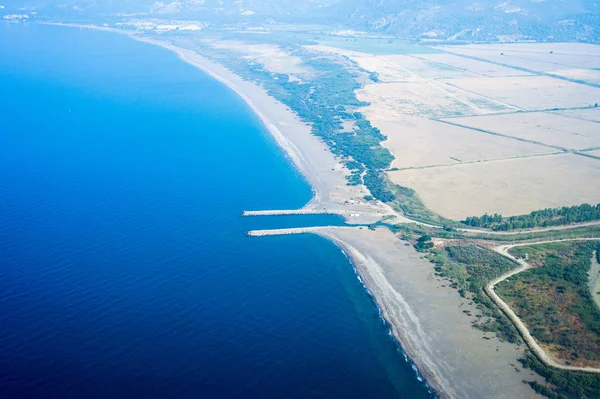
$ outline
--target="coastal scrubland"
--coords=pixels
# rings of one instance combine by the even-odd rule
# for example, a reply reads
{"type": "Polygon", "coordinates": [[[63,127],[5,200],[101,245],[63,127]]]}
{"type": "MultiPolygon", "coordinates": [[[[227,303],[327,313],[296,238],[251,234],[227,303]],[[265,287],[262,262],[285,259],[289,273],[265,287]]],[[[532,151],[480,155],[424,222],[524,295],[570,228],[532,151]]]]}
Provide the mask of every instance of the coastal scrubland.
{"type": "Polygon", "coordinates": [[[574,365],[599,367],[600,363],[600,311],[593,300],[588,283],[592,257],[596,257],[600,247],[597,242],[559,242],[548,244],[516,247],[510,250],[513,255],[527,260],[534,268],[516,275],[498,285],[496,291],[511,307],[527,325],[535,339],[549,352],[555,357],[574,365]]]}
{"type": "MultiPolygon", "coordinates": [[[[496,286],[496,292],[502,297],[524,322],[542,348],[553,357],[570,366],[598,367],[599,352],[598,323],[600,319],[600,309],[594,301],[600,270],[598,263],[600,245],[597,240],[589,241],[567,241],[517,246],[510,249],[511,254],[526,260],[533,268],[510,277],[496,286]]],[[[497,334],[499,338],[514,342],[520,342],[520,334],[506,315],[498,309],[484,289],[491,281],[518,267],[517,263],[490,249],[497,244],[479,240],[449,239],[440,239],[438,234],[430,232],[420,236],[414,232],[400,231],[401,236],[411,241],[435,266],[436,274],[449,281],[452,287],[459,290],[460,295],[477,304],[477,313],[473,323],[476,328],[497,334]]],[[[534,370],[545,378],[545,384],[535,380],[528,382],[535,391],[550,398],[591,398],[600,395],[600,374],[557,369],[545,364],[533,354],[526,354],[519,360],[525,367],[534,370]]],[[[457,231],[446,231],[453,234],[457,231]]],[[[585,236],[594,235],[588,232],[585,236]]]]}
{"type": "MultiPolygon", "coordinates": [[[[600,308],[593,298],[595,293],[598,261],[600,245],[597,241],[578,242],[572,241],[515,247],[510,250],[513,255],[527,260],[534,268],[513,276],[498,285],[495,290],[511,307],[524,322],[538,343],[555,358],[569,365],[598,367],[600,360],[599,335],[600,308]]],[[[567,371],[547,366],[531,354],[520,360],[524,366],[533,369],[546,379],[546,385],[535,382],[530,383],[535,390],[550,398],[565,398],[569,397],[586,398],[598,397],[600,393],[600,375],[596,374],[567,371]]]]}

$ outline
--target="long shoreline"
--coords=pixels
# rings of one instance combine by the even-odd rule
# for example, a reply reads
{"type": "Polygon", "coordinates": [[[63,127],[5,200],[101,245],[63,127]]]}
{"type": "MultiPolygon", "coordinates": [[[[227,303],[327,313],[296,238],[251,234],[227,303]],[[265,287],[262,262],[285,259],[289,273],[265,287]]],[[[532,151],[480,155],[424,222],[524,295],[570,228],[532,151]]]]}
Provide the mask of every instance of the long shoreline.
{"type": "MultiPolygon", "coordinates": [[[[443,352],[451,358],[438,357],[444,346],[430,337],[445,333],[426,312],[420,314],[422,309],[420,303],[427,296],[417,298],[410,288],[412,284],[409,280],[398,282],[398,276],[391,272],[399,261],[383,255],[390,255],[398,244],[392,233],[386,234],[384,242],[370,236],[363,236],[366,242],[358,242],[357,229],[345,228],[332,228],[326,231],[315,232],[334,243],[344,251],[366,287],[374,299],[383,317],[400,346],[417,368],[431,390],[440,397],[467,397],[480,390],[484,391],[493,389],[482,384],[492,382],[485,380],[466,383],[466,366],[456,370],[450,363],[456,360],[467,363],[461,352],[455,360],[452,352],[443,352]],[[427,331],[419,326],[424,321],[432,325],[436,331],[427,331]],[[408,304],[401,297],[406,293],[408,304]]],[[[324,143],[311,133],[310,126],[303,122],[286,106],[269,96],[263,88],[240,77],[224,67],[201,56],[192,50],[182,48],[167,42],[140,36],[134,33],[115,29],[94,26],[59,24],[59,25],[108,31],[126,35],[135,40],[161,47],[176,53],[181,60],[197,68],[233,90],[252,110],[260,119],[271,135],[311,186],[314,197],[305,205],[304,209],[340,209],[340,202],[366,194],[365,188],[347,188],[345,177],[345,169],[337,167],[339,163],[324,143]]],[[[418,254],[411,249],[399,248],[404,257],[403,266],[409,272],[414,265],[424,263],[428,269],[434,269],[428,261],[420,261],[418,254]]],[[[422,283],[427,285],[428,289],[440,289],[437,295],[444,296],[444,301],[457,296],[455,290],[438,288],[425,277],[420,275],[422,283]]],[[[380,206],[350,208],[372,213],[369,220],[390,212],[389,206],[380,206]]],[[[467,326],[472,329],[469,319],[456,320],[458,330],[467,326]]],[[[493,387],[495,393],[508,386],[505,381],[515,379],[506,375],[503,387],[493,387]]],[[[476,344],[470,342],[457,349],[462,350],[476,344]]],[[[453,312],[460,316],[461,311],[456,305],[453,312]]],[[[362,234],[380,234],[361,230],[362,234]]],[[[477,367],[471,367],[472,373],[477,371],[477,367]]],[[[490,397],[501,397],[496,395],[486,395],[490,397]]],[[[431,305],[431,309],[438,305],[431,305]]]]}
{"type": "Polygon", "coordinates": [[[356,248],[347,242],[324,231],[317,230],[312,232],[334,243],[346,256],[353,267],[356,274],[365,288],[376,304],[380,312],[381,316],[386,323],[402,351],[415,370],[417,377],[422,380],[427,388],[439,398],[452,397],[449,393],[450,384],[432,371],[432,367],[423,367],[425,360],[417,347],[410,345],[409,340],[403,339],[401,329],[406,327],[405,323],[400,323],[398,319],[393,317],[390,310],[387,305],[383,295],[380,294],[378,288],[374,282],[372,276],[373,271],[369,269],[369,262],[365,255],[356,248]]]}
{"type": "MultiPolygon", "coordinates": [[[[320,188],[314,181],[315,176],[311,179],[314,174],[307,171],[307,165],[303,162],[304,158],[297,148],[273,122],[260,110],[247,93],[236,84],[233,80],[242,79],[222,66],[211,61],[199,55],[192,50],[180,48],[169,43],[141,37],[134,35],[129,35],[133,39],[150,44],[156,45],[175,52],[182,61],[200,69],[207,74],[227,86],[243,99],[259,118],[278,144],[292,161],[296,169],[301,173],[312,188],[313,198],[304,206],[318,205],[323,198],[320,188]]],[[[357,249],[331,235],[315,232],[334,243],[347,257],[369,293],[373,297],[382,317],[389,326],[392,334],[405,354],[414,365],[417,378],[424,379],[425,386],[438,397],[442,398],[447,397],[446,391],[450,389],[449,384],[437,376],[426,367],[422,367],[423,363],[419,361],[419,354],[416,348],[407,349],[409,343],[401,338],[400,330],[403,324],[392,317],[391,313],[386,309],[384,301],[377,295],[378,289],[367,277],[368,273],[363,263],[360,259],[365,257],[357,249]]],[[[318,141],[309,130],[305,132],[318,141]]],[[[256,90],[265,91],[257,86],[256,90]]],[[[299,124],[304,124],[298,119],[299,124]]]]}
{"type": "MultiPolygon", "coordinates": [[[[323,197],[318,187],[310,177],[311,173],[306,170],[306,166],[301,160],[305,159],[291,141],[286,138],[284,133],[274,125],[239,86],[232,82],[231,75],[237,76],[225,68],[199,55],[191,50],[183,49],[168,43],[132,36],[136,40],[161,46],[174,52],[185,62],[199,68],[217,80],[226,85],[242,98],[259,117],[279,145],[293,162],[295,167],[304,177],[312,187],[313,197],[305,207],[314,204],[318,204],[323,197]],[[192,60],[188,57],[195,53],[198,60],[192,60]],[[216,69],[222,72],[217,74],[216,69]]],[[[434,392],[436,396],[441,398],[448,397],[445,392],[450,389],[450,385],[439,376],[432,372],[426,367],[418,366],[424,364],[417,360],[419,356],[417,348],[408,347],[408,342],[402,339],[400,331],[402,324],[391,315],[381,297],[377,295],[378,287],[368,278],[369,274],[361,259],[365,257],[355,248],[345,242],[325,233],[319,233],[319,229],[315,229],[315,233],[333,242],[347,257],[369,293],[373,298],[383,318],[390,327],[391,332],[403,351],[416,367],[416,374],[418,378],[423,378],[427,388],[434,392]]],[[[299,229],[300,231],[291,234],[304,233],[311,229],[299,229]]],[[[256,87],[260,90],[264,89],[256,87]]]]}
{"type": "MultiPolygon", "coordinates": [[[[131,34],[129,36],[135,40],[146,43],[156,45],[176,53],[181,60],[201,70],[205,73],[226,86],[237,94],[252,110],[260,119],[277,143],[291,160],[295,166],[296,170],[300,172],[311,188],[313,195],[312,199],[305,205],[305,207],[312,203],[317,203],[322,196],[319,187],[314,184],[302,162],[303,158],[298,149],[293,144],[271,120],[259,108],[250,97],[238,84],[234,83],[232,78],[237,76],[222,66],[200,55],[192,50],[182,48],[163,41],[160,41],[131,34]]],[[[262,90],[257,86],[256,88],[262,90]]]]}
{"type": "MultiPolygon", "coordinates": [[[[244,81],[242,79],[224,67],[206,58],[191,50],[172,45],[171,43],[142,36],[133,32],[113,28],[90,25],[86,25],[59,23],[41,23],[41,24],[89,29],[114,33],[125,35],[136,41],[161,47],[167,50],[174,52],[182,61],[199,69],[214,79],[223,84],[233,91],[250,107],[254,114],[258,116],[262,123],[295,166],[295,169],[300,173],[311,188],[313,195],[312,199],[303,207],[308,207],[310,204],[317,203],[322,196],[320,189],[314,182],[306,168],[302,163],[303,158],[299,151],[272,121],[255,103],[251,98],[251,94],[240,87],[234,80],[244,81]]],[[[256,85],[255,90],[264,90],[256,85]]],[[[254,84],[246,81],[250,85],[254,84]]]]}

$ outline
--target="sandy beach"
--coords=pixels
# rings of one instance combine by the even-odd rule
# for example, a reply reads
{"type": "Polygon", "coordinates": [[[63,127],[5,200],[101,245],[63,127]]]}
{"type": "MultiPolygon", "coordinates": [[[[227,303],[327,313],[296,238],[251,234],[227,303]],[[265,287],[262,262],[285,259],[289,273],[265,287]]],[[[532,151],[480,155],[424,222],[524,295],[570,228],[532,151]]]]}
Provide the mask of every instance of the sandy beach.
{"type": "MultiPolygon", "coordinates": [[[[476,330],[471,326],[472,318],[463,314],[464,309],[476,312],[446,282],[435,278],[433,265],[387,229],[333,228],[301,229],[291,234],[316,233],[334,242],[348,255],[367,289],[371,292],[391,330],[406,353],[439,397],[540,398],[523,380],[541,381],[540,377],[521,367],[518,359],[523,356],[524,348],[497,340],[492,334],[476,330]]],[[[188,50],[161,43],[162,46],[177,52],[185,61],[201,68],[232,88],[257,112],[273,136],[312,185],[315,195],[309,206],[320,208],[340,206],[338,200],[352,197],[353,189],[345,185],[343,168],[332,170],[330,165],[338,163],[321,141],[310,133],[310,129],[283,105],[267,95],[262,88],[243,80],[222,67],[188,50]]]]}
{"type": "Polygon", "coordinates": [[[312,187],[313,199],[303,208],[309,210],[334,210],[344,214],[349,223],[373,223],[379,221],[384,215],[395,215],[398,220],[404,219],[387,205],[377,201],[364,201],[363,197],[370,194],[364,186],[348,186],[346,178],[350,171],[328,150],[327,145],[311,133],[311,126],[303,121],[285,105],[267,94],[266,90],[254,83],[247,81],[220,65],[200,55],[192,50],[176,46],[170,43],[136,35],[130,35],[133,39],[163,47],[176,53],[183,61],[200,69],[227,86],[243,99],[263,123],[277,143],[312,187]]]}
{"type": "MultiPolygon", "coordinates": [[[[517,360],[524,353],[514,345],[500,342],[496,339],[472,328],[470,319],[463,312],[467,306],[456,291],[433,279],[433,265],[387,230],[380,229],[375,232],[366,229],[346,228],[328,228],[314,231],[338,245],[349,256],[366,287],[373,295],[392,332],[425,379],[439,397],[535,398],[539,397],[529,386],[522,383],[523,379],[540,379],[529,371],[522,371],[517,360]]],[[[258,85],[244,80],[222,66],[211,61],[191,50],[178,47],[166,42],[133,36],[134,39],[161,46],[175,52],[184,61],[201,69],[233,90],[252,108],[290,159],[313,187],[314,197],[305,208],[312,209],[352,209],[362,216],[351,221],[357,223],[378,220],[382,215],[394,212],[382,203],[377,207],[361,204],[348,205],[347,200],[355,201],[367,194],[364,188],[347,186],[345,176],[347,172],[318,138],[311,134],[309,125],[302,122],[288,107],[272,98],[258,85]]]]}
{"type": "MultiPolygon", "coordinates": [[[[540,398],[523,380],[541,380],[529,370],[523,370],[517,360],[523,353],[523,349],[511,344],[500,342],[490,334],[475,330],[471,325],[472,317],[464,314],[463,310],[472,310],[456,291],[434,276],[433,265],[387,229],[368,230],[348,227],[304,229],[298,233],[316,233],[334,242],[348,255],[367,289],[371,292],[392,332],[425,379],[439,397],[540,398]]],[[[202,70],[235,91],[251,108],[262,121],[276,141],[313,188],[314,197],[304,208],[312,210],[344,210],[348,221],[354,223],[370,223],[380,220],[383,215],[395,214],[398,222],[408,222],[383,203],[360,201],[369,192],[362,186],[353,187],[346,185],[347,170],[332,154],[318,137],[311,134],[310,126],[299,119],[288,107],[269,96],[263,88],[245,80],[223,67],[201,56],[194,51],[175,46],[170,43],[108,28],[84,26],[90,28],[127,34],[136,40],[159,46],[174,52],[184,61],[202,70]]]]}
{"type": "Polygon", "coordinates": [[[335,242],[351,258],[359,276],[376,301],[393,334],[397,338],[406,354],[410,357],[426,380],[435,390],[439,397],[472,398],[537,398],[541,397],[522,381],[543,381],[540,377],[528,370],[523,369],[517,359],[521,358],[525,348],[497,340],[493,335],[475,329],[470,325],[475,316],[464,315],[465,309],[477,313],[458,292],[446,286],[447,282],[436,277],[432,264],[418,253],[406,242],[401,241],[387,229],[382,228],[375,230],[348,228],[323,228],[313,232],[335,242]]]}

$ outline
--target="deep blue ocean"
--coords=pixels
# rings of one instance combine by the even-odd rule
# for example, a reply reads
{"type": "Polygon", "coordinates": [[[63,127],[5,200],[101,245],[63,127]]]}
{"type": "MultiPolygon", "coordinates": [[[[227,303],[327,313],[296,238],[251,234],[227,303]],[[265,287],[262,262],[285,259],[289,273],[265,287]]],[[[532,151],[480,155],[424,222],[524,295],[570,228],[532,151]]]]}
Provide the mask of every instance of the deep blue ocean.
{"type": "Polygon", "coordinates": [[[80,399],[153,398],[425,398],[430,396],[388,332],[373,301],[355,275],[351,264],[334,244],[312,235],[268,238],[247,238],[248,229],[339,223],[335,217],[242,218],[244,209],[284,209],[303,206],[311,197],[310,185],[297,173],[254,114],[232,91],[163,49],[116,34],[61,27],[0,23],[0,398],[80,399]]]}

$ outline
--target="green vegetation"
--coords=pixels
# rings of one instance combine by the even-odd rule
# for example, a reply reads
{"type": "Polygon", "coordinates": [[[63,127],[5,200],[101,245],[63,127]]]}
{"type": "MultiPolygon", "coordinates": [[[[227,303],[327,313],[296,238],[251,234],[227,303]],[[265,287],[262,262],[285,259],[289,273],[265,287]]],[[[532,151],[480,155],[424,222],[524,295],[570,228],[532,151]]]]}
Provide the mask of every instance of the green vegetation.
{"type": "MultiPolygon", "coordinates": [[[[378,75],[364,70],[355,62],[341,55],[319,53],[291,43],[290,39],[300,34],[289,32],[285,35],[256,35],[251,38],[256,43],[277,44],[290,54],[302,59],[305,72],[296,74],[296,80],[287,75],[268,71],[260,64],[233,51],[214,47],[202,42],[192,41],[184,36],[176,36],[180,45],[193,48],[201,54],[220,63],[245,79],[260,84],[272,96],[288,106],[304,121],[311,124],[313,134],[321,138],[333,153],[341,159],[350,172],[347,178],[347,185],[366,185],[374,198],[387,203],[416,220],[434,224],[460,226],[458,222],[446,219],[428,210],[414,191],[391,183],[384,172],[389,169],[394,156],[380,144],[387,138],[356,110],[369,104],[357,100],[355,93],[365,81],[378,81],[378,75]],[[353,125],[352,132],[345,131],[344,125],[353,125]]],[[[366,38],[358,38],[351,46],[364,44],[372,47],[375,42],[384,51],[417,51],[413,46],[366,38]]],[[[347,40],[334,36],[328,36],[310,40],[338,42],[347,40]]],[[[227,33],[225,37],[246,40],[233,33],[227,33]]]]}
{"type": "Polygon", "coordinates": [[[523,229],[539,227],[547,227],[600,220],[600,204],[593,206],[589,204],[583,204],[583,205],[534,211],[529,214],[505,218],[498,214],[490,215],[486,214],[480,217],[469,217],[462,223],[475,227],[489,228],[496,231],[507,231],[517,229],[523,229]]]}
{"type": "Polygon", "coordinates": [[[415,247],[419,252],[423,252],[434,247],[434,245],[432,241],[432,237],[427,235],[422,235],[417,241],[417,245],[416,243],[415,247]]]}
{"type": "Polygon", "coordinates": [[[396,197],[389,188],[383,171],[389,168],[394,156],[380,144],[387,138],[355,109],[368,104],[356,100],[355,90],[361,88],[360,79],[375,78],[359,68],[355,63],[344,57],[335,55],[325,55],[299,47],[286,47],[286,51],[303,59],[305,67],[312,73],[303,75],[301,80],[290,80],[288,75],[269,72],[260,65],[231,51],[202,46],[199,52],[225,65],[248,80],[257,82],[265,88],[269,94],[294,110],[302,120],[311,124],[313,134],[321,138],[335,155],[339,156],[351,173],[347,179],[349,185],[364,184],[370,190],[373,197],[384,202],[392,202],[396,197]],[[343,132],[343,122],[352,122],[354,127],[353,132],[343,132]]]}
{"type": "Polygon", "coordinates": [[[394,195],[394,199],[389,203],[392,207],[403,212],[408,217],[414,220],[426,223],[455,227],[459,227],[462,225],[455,221],[443,217],[429,210],[423,203],[415,191],[412,189],[393,184],[387,180],[387,189],[394,195]]]}
{"type": "Polygon", "coordinates": [[[566,371],[547,366],[545,365],[532,355],[528,355],[524,359],[520,360],[524,367],[532,370],[545,378],[547,385],[540,384],[536,382],[529,383],[535,391],[549,398],[556,399],[583,398],[596,398],[600,397],[600,375],[596,374],[566,371]]]}
{"type": "Polygon", "coordinates": [[[451,281],[452,287],[458,289],[461,296],[466,297],[468,293],[482,314],[474,326],[484,331],[494,332],[501,338],[514,343],[518,340],[518,332],[508,318],[496,308],[494,304],[484,291],[484,287],[493,279],[516,267],[514,263],[502,256],[486,249],[475,245],[457,246],[449,246],[444,249],[434,249],[426,256],[434,265],[437,274],[451,281]]]}
{"type": "Polygon", "coordinates": [[[600,245],[596,240],[583,242],[563,242],[540,245],[516,247],[510,251],[514,256],[525,257],[534,268],[518,274],[496,286],[496,291],[512,308],[528,327],[532,335],[538,342],[551,348],[553,353],[565,362],[580,365],[600,365],[600,311],[593,301],[588,284],[588,273],[594,251],[600,249],[600,245]]]}
{"type": "Polygon", "coordinates": [[[503,243],[513,243],[531,241],[570,239],[580,237],[585,237],[600,238],[600,226],[583,226],[566,229],[543,231],[536,231],[515,233],[495,234],[468,232],[454,228],[454,224],[445,224],[443,228],[425,226],[409,223],[411,224],[398,224],[394,226],[394,231],[405,234],[420,235],[427,234],[435,237],[447,239],[465,239],[503,243]]]}

